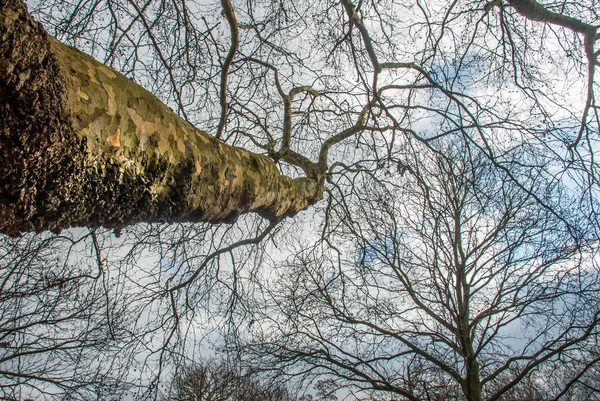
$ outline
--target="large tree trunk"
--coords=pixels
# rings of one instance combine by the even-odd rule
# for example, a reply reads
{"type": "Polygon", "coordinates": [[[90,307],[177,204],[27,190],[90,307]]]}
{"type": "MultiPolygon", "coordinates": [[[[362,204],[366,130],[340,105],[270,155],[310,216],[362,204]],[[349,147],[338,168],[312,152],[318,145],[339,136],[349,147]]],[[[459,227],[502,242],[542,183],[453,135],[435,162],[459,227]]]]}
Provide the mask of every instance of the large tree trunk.
{"type": "Polygon", "coordinates": [[[0,232],[11,235],[26,231],[58,230],[72,226],[119,227],[140,222],[173,221],[230,221],[240,214],[254,211],[272,220],[296,213],[322,197],[322,185],[309,178],[292,179],[281,175],[271,159],[239,148],[228,146],[187,123],[151,94],[130,80],[88,56],[51,38],[29,15],[21,0],[0,0],[0,232]]]}

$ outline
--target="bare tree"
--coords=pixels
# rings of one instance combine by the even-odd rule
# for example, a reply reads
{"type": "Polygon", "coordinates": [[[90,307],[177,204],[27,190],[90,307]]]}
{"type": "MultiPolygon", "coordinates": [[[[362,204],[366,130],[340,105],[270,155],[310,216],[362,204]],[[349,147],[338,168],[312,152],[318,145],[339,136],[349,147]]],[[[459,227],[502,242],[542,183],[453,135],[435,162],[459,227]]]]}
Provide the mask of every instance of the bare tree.
{"type": "Polygon", "coordinates": [[[117,228],[139,222],[178,220],[189,221],[231,221],[241,213],[255,211],[272,220],[277,220],[303,209],[320,198],[323,172],[311,174],[311,178],[295,180],[282,176],[269,158],[227,146],[204,132],[197,130],[138,85],[86,55],[51,38],[29,16],[22,2],[5,0],[2,4],[2,84],[3,88],[2,121],[3,194],[2,233],[15,235],[23,231],[59,230],[73,226],[104,226],[117,228]],[[40,151],[47,151],[47,157],[40,157],[40,151]]]}
{"type": "MultiPolygon", "coordinates": [[[[514,305],[506,306],[528,330],[513,350],[501,340],[513,327],[492,331],[503,312],[490,311],[468,331],[466,310],[510,302],[475,292],[475,304],[464,304],[445,340],[460,338],[460,345],[436,340],[434,348],[445,355],[461,355],[445,370],[415,355],[395,370],[402,386],[417,394],[465,391],[473,396],[506,393],[532,375],[537,361],[547,366],[561,358],[577,359],[574,340],[586,351],[592,334],[596,301],[592,289],[600,224],[598,220],[598,127],[597,83],[599,14],[596,1],[518,1],[342,0],[338,2],[130,0],[32,1],[29,8],[44,28],[27,15],[22,2],[0,1],[0,224],[5,235],[86,225],[90,231],[63,234],[74,241],[85,237],[78,255],[98,256],[92,266],[116,283],[101,290],[118,315],[110,324],[119,329],[118,346],[95,349],[117,359],[145,398],[154,397],[169,365],[183,363],[212,328],[230,333],[264,324],[254,317],[256,306],[278,294],[262,267],[275,265],[294,252],[286,279],[293,280],[319,266],[361,272],[353,281],[381,276],[404,238],[391,236],[394,218],[420,220],[423,241],[435,235],[445,243],[413,257],[431,261],[444,248],[447,270],[455,249],[446,244],[473,245],[452,237],[433,223],[437,213],[452,221],[447,204],[423,205],[414,196],[442,200],[447,181],[435,178],[451,172],[449,182],[490,181],[492,187],[469,192],[474,210],[466,210],[460,226],[485,252],[460,259],[484,258],[517,273],[506,276],[505,288],[513,288],[514,305]],[[460,143],[460,163],[437,157],[460,143]],[[493,237],[486,223],[504,232],[523,232],[526,237],[493,237]],[[552,337],[566,348],[536,355],[552,337]],[[506,252],[498,255],[479,238],[487,234],[506,252]],[[309,250],[294,248],[298,236],[307,241],[309,250]],[[416,209],[396,211],[409,198],[416,209]],[[535,265],[555,275],[535,275],[535,265]],[[493,348],[495,357],[475,350],[493,348]],[[85,51],[103,64],[66,45],[85,51]],[[586,305],[579,311],[570,300],[586,305]],[[546,332],[533,322],[546,322],[546,332]],[[310,213],[295,216],[310,205],[310,213]]],[[[582,376],[563,388],[582,386],[595,369],[591,363],[582,376]]],[[[61,267],[36,256],[36,263],[61,276],[61,267]]],[[[420,315],[415,309],[398,311],[397,320],[420,315]]],[[[90,297],[90,310],[97,312],[105,300],[90,297]]],[[[101,278],[72,281],[93,287],[101,284],[101,278]]],[[[27,241],[8,253],[27,254],[27,241]]],[[[356,298],[367,310],[371,292],[356,298]]],[[[74,254],[66,242],[55,253],[74,254]]],[[[23,386],[9,378],[8,385],[16,391],[23,386]]],[[[51,332],[53,325],[40,324],[39,330],[51,332]]],[[[33,369],[42,380],[49,370],[33,369]]],[[[38,354],[25,353],[33,365],[38,354]]],[[[27,310],[16,307],[15,318],[27,310]]],[[[67,276],[77,277],[76,265],[67,276]]]]}
{"type": "Polygon", "coordinates": [[[285,388],[279,384],[263,382],[249,374],[244,374],[238,369],[228,366],[224,363],[209,362],[193,365],[185,369],[182,376],[175,378],[173,399],[180,401],[291,401],[294,399],[285,388]]]}
{"type": "Polygon", "coordinates": [[[51,399],[69,394],[75,399],[95,398],[106,399],[117,399],[127,388],[125,364],[119,362],[118,351],[124,343],[120,312],[122,308],[109,297],[107,286],[112,286],[102,266],[101,256],[77,251],[98,241],[93,232],[78,238],[71,236],[35,237],[30,235],[17,239],[1,238],[0,247],[0,398],[12,400],[31,399],[51,399]]]}
{"type": "MultiPolygon", "coordinates": [[[[569,226],[554,215],[553,210],[571,208],[569,194],[555,195],[550,209],[542,208],[531,195],[547,185],[539,176],[522,177],[528,184],[527,192],[516,186],[506,174],[499,173],[488,160],[461,144],[450,143],[439,152],[419,151],[420,164],[405,160],[412,168],[399,177],[397,171],[388,178],[373,174],[355,197],[347,198],[349,213],[332,222],[337,229],[326,237],[328,246],[320,242],[297,253],[278,269],[280,274],[271,287],[263,283],[265,302],[248,337],[248,359],[264,358],[264,368],[296,366],[304,374],[329,374],[339,379],[341,385],[354,385],[361,389],[393,393],[407,399],[449,399],[454,391],[466,400],[496,400],[535,377],[537,372],[572,357],[578,360],[569,374],[585,376],[598,365],[598,358],[580,358],[596,348],[600,326],[599,270],[593,255],[597,243],[574,238],[569,232],[569,226]]],[[[544,399],[564,395],[577,380],[545,389],[544,399]]]]}
{"type": "MultiPolygon", "coordinates": [[[[523,106],[543,124],[551,115],[556,93],[534,86],[549,63],[529,64],[528,55],[542,43],[563,48],[569,58],[575,53],[586,56],[568,67],[588,92],[574,136],[561,137],[560,121],[554,121],[555,140],[567,146],[570,155],[564,155],[565,162],[574,162],[595,181],[594,147],[587,140],[595,125],[594,71],[597,65],[596,26],[545,7],[533,0],[451,5],[447,10],[438,10],[416,1],[413,12],[426,22],[406,25],[410,39],[393,34],[392,24],[404,22],[379,7],[344,1],[314,9],[281,5],[239,7],[238,11],[248,23],[239,22],[230,1],[220,4],[231,34],[225,60],[195,66],[195,60],[223,48],[205,17],[194,23],[189,5],[177,2],[140,6],[133,2],[93,1],[79,7],[63,7],[45,16],[46,22],[74,41],[84,35],[92,51],[103,48],[107,61],[127,65],[147,62],[137,51],[148,44],[155,56],[145,74],[164,68],[182,119],[143,89],[110,68],[50,38],[27,14],[22,2],[5,0],[3,4],[2,50],[3,120],[3,232],[13,235],[26,231],[102,225],[116,228],[144,221],[233,221],[239,214],[254,211],[273,221],[294,214],[321,199],[332,146],[350,138],[366,138],[384,133],[383,142],[402,134],[425,142],[442,134],[416,133],[411,120],[439,115],[453,132],[457,128],[501,167],[509,169],[489,140],[499,128],[529,134],[532,142],[549,143],[535,125],[521,126],[524,118],[501,103],[507,100],[471,96],[461,75],[465,70],[475,74],[480,61],[489,70],[483,80],[499,87],[512,75],[514,89],[523,93],[523,106]],[[231,147],[186,123],[186,104],[194,103],[195,80],[205,89],[204,102],[212,95],[218,97],[219,111],[216,138],[234,141],[237,136],[269,157],[231,147]],[[329,33],[324,44],[315,39],[307,50],[281,47],[264,34],[286,40],[301,31],[310,40],[308,15],[313,15],[318,32],[329,33]],[[220,70],[219,90],[214,94],[211,78],[194,78],[200,67],[220,70]],[[295,180],[280,174],[273,161],[283,161],[303,173],[295,180]],[[530,21],[557,32],[555,40],[543,31],[532,39],[525,37],[530,21]],[[477,22],[473,35],[451,44],[455,31],[471,21],[477,22]],[[344,81],[344,70],[353,65],[359,86],[344,81]],[[316,135],[315,145],[308,152],[292,150],[316,135]],[[489,31],[490,42],[479,51],[480,31],[489,31]],[[273,12],[274,20],[255,21],[254,13],[273,12]],[[268,123],[270,113],[279,118],[277,135],[268,123]],[[233,67],[240,75],[236,87],[229,87],[233,67]],[[421,105],[421,94],[432,92],[431,105],[421,105]],[[201,35],[207,43],[194,54],[190,46],[201,41],[201,35]],[[412,46],[397,60],[398,46],[412,46]],[[440,28],[429,18],[441,12],[440,28]],[[178,33],[173,44],[167,36],[170,28],[178,33]],[[100,12],[107,24],[99,26],[95,16],[100,12]],[[108,30],[108,44],[99,31],[100,27],[108,30]],[[135,53],[117,57],[124,47],[135,53]],[[297,25],[287,26],[292,11],[297,25]],[[309,55],[322,57],[310,66],[309,55]],[[320,11],[329,17],[323,21],[315,16],[320,11]],[[381,28],[372,33],[367,21],[381,28]],[[579,35],[571,41],[563,37],[569,34],[579,35]],[[257,97],[265,100],[253,109],[257,97]],[[52,149],[43,158],[39,151],[52,149]],[[341,21],[342,30],[331,28],[341,21]],[[573,150],[586,143],[586,150],[573,150]],[[490,58],[501,51],[503,57],[490,58]],[[190,69],[178,73],[173,68],[190,69]],[[297,81],[313,82],[298,86],[297,81]]],[[[594,9],[583,4],[575,10],[595,18],[594,9]]]]}

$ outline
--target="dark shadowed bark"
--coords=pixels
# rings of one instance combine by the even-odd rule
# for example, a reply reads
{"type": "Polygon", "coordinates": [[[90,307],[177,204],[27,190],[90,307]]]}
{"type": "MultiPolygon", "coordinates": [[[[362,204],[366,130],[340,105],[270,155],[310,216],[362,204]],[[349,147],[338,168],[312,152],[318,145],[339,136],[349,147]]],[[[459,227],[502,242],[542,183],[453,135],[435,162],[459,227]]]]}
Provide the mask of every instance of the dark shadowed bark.
{"type": "Polygon", "coordinates": [[[28,15],[25,5],[19,0],[0,0],[0,201],[0,232],[11,235],[26,231],[59,230],[73,226],[101,226],[118,228],[140,222],[171,221],[199,221],[218,222],[231,221],[244,212],[257,212],[272,221],[294,214],[320,199],[322,194],[322,180],[310,178],[293,179],[280,174],[276,165],[270,158],[227,145],[187,123],[151,94],[132,81],[81,52],[58,42],[28,15]]]}

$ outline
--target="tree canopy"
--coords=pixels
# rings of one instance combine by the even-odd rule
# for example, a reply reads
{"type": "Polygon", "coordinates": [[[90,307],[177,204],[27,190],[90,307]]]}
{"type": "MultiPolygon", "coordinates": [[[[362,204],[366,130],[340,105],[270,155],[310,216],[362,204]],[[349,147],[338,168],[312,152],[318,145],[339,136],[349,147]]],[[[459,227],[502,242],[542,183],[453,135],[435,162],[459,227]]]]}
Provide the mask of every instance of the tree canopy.
{"type": "Polygon", "coordinates": [[[167,385],[211,347],[262,374],[272,374],[308,398],[387,399],[516,399],[532,393],[543,399],[597,399],[599,370],[600,269],[598,256],[600,171],[598,161],[600,125],[597,70],[600,63],[600,8],[597,1],[475,0],[246,1],[134,0],[30,1],[30,18],[19,0],[0,0],[0,100],[2,233],[0,273],[0,395],[12,399],[70,394],[77,399],[108,399],[128,393],[146,399],[168,394],[167,385]]]}

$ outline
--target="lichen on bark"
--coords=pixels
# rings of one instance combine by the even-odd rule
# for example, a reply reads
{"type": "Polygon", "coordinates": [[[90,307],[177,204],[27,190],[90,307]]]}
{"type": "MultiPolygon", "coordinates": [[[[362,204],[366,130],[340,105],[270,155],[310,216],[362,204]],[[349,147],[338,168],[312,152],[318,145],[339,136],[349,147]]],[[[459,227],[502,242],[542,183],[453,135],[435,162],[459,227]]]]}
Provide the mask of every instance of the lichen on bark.
{"type": "Polygon", "coordinates": [[[0,0],[0,156],[3,160],[0,170],[0,232],[14,236],[25,231],[59,230],[73,226],[101,226],[118,228],[139,222],[184,221],[230,222],[242,213],[256,212],[273,221],[294,214],[322,197],[322,181],[306,177],[294,179],[281,175],[273,159],[224,144],[207,133],[197,129],[177,115],[150,93],[122,75],[81,52],[52,39],[28,14],[21,0],[0,0]]]}

